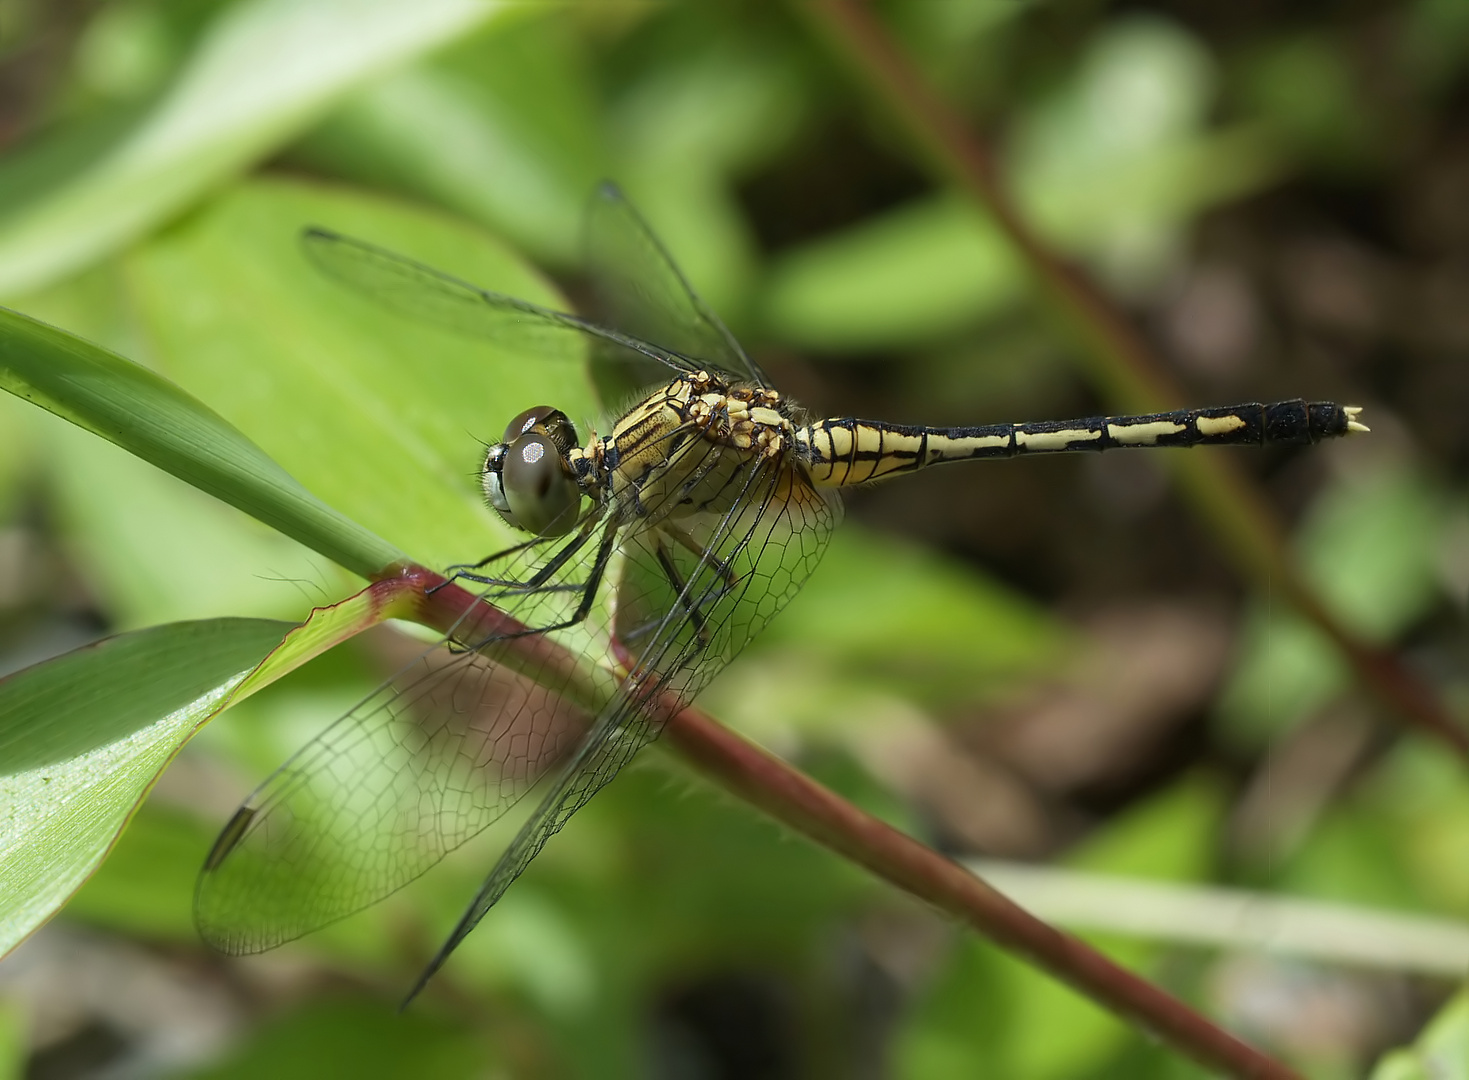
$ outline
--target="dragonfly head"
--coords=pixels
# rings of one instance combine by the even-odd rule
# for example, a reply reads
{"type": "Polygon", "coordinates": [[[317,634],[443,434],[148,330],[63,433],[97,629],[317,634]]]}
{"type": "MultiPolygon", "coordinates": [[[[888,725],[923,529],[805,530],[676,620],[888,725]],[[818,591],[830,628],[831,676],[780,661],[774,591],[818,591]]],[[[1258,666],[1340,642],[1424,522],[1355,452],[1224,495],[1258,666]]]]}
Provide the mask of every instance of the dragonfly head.
{"type": "Polygon", "coordinates": [[[503,441],[489,448],[482,471],[482,485],[488,502],[509,525],[536,535],[552,537],[564,535],[572,530],[579,515],[581,491],[567,459],[570,450],[580,444],[574,427],[565,414],[546,405],[521,412],[507,427],[503,441]]]}

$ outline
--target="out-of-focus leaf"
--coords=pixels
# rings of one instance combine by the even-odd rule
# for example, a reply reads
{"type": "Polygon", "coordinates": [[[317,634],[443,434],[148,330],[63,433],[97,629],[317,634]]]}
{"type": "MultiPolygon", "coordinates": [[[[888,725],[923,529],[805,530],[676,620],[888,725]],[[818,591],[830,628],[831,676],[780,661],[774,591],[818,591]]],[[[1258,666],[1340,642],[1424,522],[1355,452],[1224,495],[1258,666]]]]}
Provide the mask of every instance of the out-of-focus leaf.
{"type": "Polygon", "coordinates": [[[1022,598],[965,567],[918,548],[849,523],[836,533],[821,565],[800,594],[762,636],[760,644],[784,648],[800,645],[802,651],[838,663],[851,674],[864,673],[900,680],[905,690],[936,698],[955,689],[956,676],[969,685],[989,672],[1028,670],[1055,658],[1062,634],[1044,614],[1022,598]]]}
{"type": "Polygon", "coordinates": [[[1327,488],[1300,530],[1297,542],[1300,562],[1315,588],[1357,632],[1375,641],[1388,641],[1425,613],[1441,596],[1437,545],[1450,515],[1450,495],[1425,476],[1390,467],[1327,488]]]}
{"type": "MultiPolygon", "coordinates": [[[[946,970],[916,1010],[899,1042],[900,1075],[922,1076],[987,1075],[1043,1078],[1075,1076],[1112,1056],[1126,1053],[1131,1061],[1145,1045],[1122,1021],[1045,975],[985,944],[962,942],[946,970]]],[[[1200,860],[1217,828],[1222,805],[1217,790],[1203,782],[1186,782],[1148,802],[1067,861],[1093,869],[1175,880],[1195,880],[1207,870],[1200,860]]],[[[1106,953],[1132,970],[1142,970],[1158,949],[1151,943],[1109,936],[1100,941],[1106,953]]],[[[1144,1055],[1163,1054],[1154,1047],[1144,1055]]]]}
{"type": "Polygon", "coordinates": [[[674,60],[648,66],[612,105],[608,122],[613,133],[609,150],[617,178],[646,213],[685,274],[728,325],[740,329],[745,323],[756,278],[757,244],[744,212],[733,194],[734,180],[782,148],[798,132],[808,104],[791,58],[775,42],[748,40],[732,25],[725,36],[690,38],[674,60]]]}
{"type": "Polygon", "coordinates": [[[1104,872],[1184,882],[1205,879],[1214,868],[1208,862],[1212,847],[1210,839],[1216,835],[1226,807],[1220,790],[1205,778],[1197,777],[1179,784],[1128,810],[1066,859],[1069,866],[1104,872]]]}
{"type": "MultiPolygon", "coordinates": [[[[1153,152],[1194,134],[1205,119],[1214,94],[1215,78],[1208,50],[1180,25],[1151,16],[1133,16],[1116,20],[1093,40],[1067,86],[1035,106],[1015,142],[1014,152],[1020,160],[1019,169],[1027,183],[1055,189],[1102,162],[1119,162],[1134,154],[1153,152]]],[[[1136,210],[1142,204],[1129,200],[1121,209],[1136,210]]]]}
{"type": "Polygon", "coordinates": [[[608,174],[590,79],[564,19],[531,18],[481,34],[433,60],[372,84],[355,95],[292,152],[292,157],[349,178],[421,194],[487,225],[537,257],[565,265],[579,257],[580,227],[588,192],[608,174]]]}
{"type": "Polygon", "coordinates": [[[1368,163],[1380,144],[1371,125],[1371,95],[1363,92],[1358,73],[1350,69],[1349,54],[1327,36],[1313,31],[1272,42],[1260,49],[1242,65],[1242,92],[1246,102],[1275,132],[1281,148],[1296,156],[1346,172],[1358,171],[1368,163]]]}
{"type": "MultiPolygon", "coordinates": [[[[1005,242],[983,213],[956,197],[941,196],[911,204],[800,248],[776,260],[762,295],[761,311],[768,332],[813,349],[869,351],[948,335],[1012,304],[1026,289],[1025,273],[1005,242]]],[[[1203,208],[1238,197],[1260,185],[1273,171],[1266,143],[1251,132],[1238,131],[1174,144],[1090,169],[1085,185],[1069,180],[1052,188],[1022,192],[1053,241],[1076,253],[1105,255],[1125,218],[1127,229],[1174,228],[1203,208]]]]}
{"type": "Polygon", "coordinates": [[[1024,291],[1023,271],[1003,240],[982,215],[957,198],[944,197],[913,203],[792,251],[775,261],[763,290],[762,312],[767,332],[806,347],[840,351],[881,349],[899,343],[937,337],[980,319],[1011,302],[1024,291]]]}
{"type": "Polygon", "coordinates": [[[1025,1077],[1029,1080],[1056,1080],[1089,1073],[1109,1058],[1135,1047],[1142,1039],[1112,1014],[990,945],[967,938],[957,938],[938,978],[929,986],[896,1039],[892,1054],[895,1074],[927,1080],[964,1076],[1025,1077]]]}
{"type": "Polygon", "coordinates": [[[1404,739],[1365,776],[1352,785],[1350,800],[1336,802],[1318,819],[1288,864],[1271,866],[1273,884],[1296,894],[1332,898],[1408,912],[1435,911],[1460,919],[1469,905],[1469,865],[1462,822],[1469,813],[1469,781],[1459,763],[1433,742],[1404,739]]]}
{"type": "Polygon", "coordinates": [[[0,395],[0,520],[6,520],[14,501],[18,495],[22,479],[32,467],[31,421],[33,410],[28,409],[20,402],[6,395],[0,395]]]}
{"type": "Polygon", "coordinates": [[[1418,0],[1406,13],[1401,43],[1403,59],[1399,70],[1405,75],[1413,78],[1430,92],[1445,92],[1450,90],[1469,56],[1469,12],[1456,0],[1418,0]]]}
{"type": "Polygon", "coordinates": [[[1417,892],[1414,875],[1409,872],[1401,834],[1376,807],[1349,805],[1337,807],[1314,827],[1303,846],[1279,872],[1274,883],[1283,890],[1301,895],[1407,911],[1422,910],[1426,900],[1417,892]]]}
{"type": "Polygon", "coordinates": [[[598,413],[581,358],[585,351],[578,335],[569,333],[554,355],[529,356],[401,317],[323,277],[302,255],[297,238],[303,225],[318,224],[403,253],[489,288],[555,307],[565,306],[548,287],[508,253],[459,221],[379,199],[298,184],[260,182],[243,187],[137,252],[128,262],[129,276],[163,370],[254,437],[276,459],[333,505],[390,539],[426,566],[474,560],[519,539],[484,505],[475,478],[483,443],[499,437],[511,416],[542,402],[560,406],[584,430],[598,413]]]}
{"type": "MultiPolygon", "coordinates": [[[[1336,484],[1321,497],[1299,532],[1299,562],[1319,593],[1354,630],[1371,640],[1388,641],[1422,616],[1441,596],[1438,543],[1450,513],[1450,497],[1424,478],[1391,468],[1336,484]]],[[[1341,693],[1351,677],[1336,649],[1319,631],[1292,614],[1263,609],[1256,612],[1247,631],[1246,646],[1220,702],[1220,715],[1231,734],[1248,742],[1290,727],[1341,693]]]]}
{"type": "MultiPolygon", "coordinates": [[[[596,1011],[608,988],[598,982],[599,971],[588,948],[586,926],[569,917],[569,913],[536,892],[532,882],[520,883],[496,905],[494,918],[486,919],[459,948],[460,977],[486,990],[502,992],[512,986],[530,994],[546,1011],[580,1021],[596,1011]]],[[[470,895],[477,879],[467,878],[461,883],[465,888],[446,902],[444,915],[455,920],[461,915],[465,895],[470,895]]],[[[594,872],[588,875],[605,888],[605,879],[594,872]]]]}
{"type": "Polygon", "coordinates": [[[213,28],[175,84],[147,119],[86,171],[60,178],[50,191],[23,207],[12,207],[0,227],[0,294],[13,295],[56,280],[134,239],[194,200],[207,188],[261,158],[309,124],[344,93],[419,54],[454,38],[503,8],[486,0],[424,0],[409,7],[389,0],[331,0],[304,5],[290,0],[250,0],[232,7],[213,28]]]}
{"type": "Polygon", "coordinates": [[[453,1027],[418,1010],[392,1017],[380,1000],[322,1000],[292,1011],[268,1025],[224,1063],[193,1074],[196,1080],[253,1080],[264,1075],[287,1080],[309,1080],[326,1075],[373,1077],[383,1080],[496,1075],[502,1071],[487,1059],[490,1042],[476,1032],[453,1027]]]}
{"type": "Polygon", "coordinates": [[[164,13],[157,5],[123,2],[109,5],[97,11],[78,40],[74,57],[75,79],[84,91],[104,98],[125,100],[138,98],[159,88],[170,73],[177,59],[176,44],[164,13]]]}
{"type": "Polygon", "coordinates": [[[10,999],[0,1003],[0,1080],[19,1080],[24,1075],[27,1052],[22,1008],[19,1002],[10,999]]]}
{"type": "MultiPolygon", "coordinates": [[[[1260,187],[1275,171],[1272,147],[1261,133],[1243,128],[1213,133],[1202,130],[1213,82],[1204,51],[1182,29],[1154,20],[1131,20],[1100,35],[1070,85],[1024,120],[1015,140],[1013,185],[1018,199],[1051,242],[1102,264],[1117,284],[1148,276],[1182,225],[1202,210],[1260,187]]],[[[776,262],[762,296],[761,312],[769,332],[804,346],[849,353],[942,338],[1014,303],[1028,286],[1025,272],[987,216],[966,200],[946,195],[915,202],[788,253],[776,262]]]]}
{"type": "MultiPolygon", "coordinates": [[[[932,1080],[963,1075],[1013,1075],[1005,1035],[1013,1005],[997,975],[996,965],[1003,965],[1003,958],[981,944],[960,938],[942,972],[916,1006],[895,1041],[891,1054],[895,1073],[919,1080],[932,1080]],[[989,998],[989,1007],[978,1007],[981,1000],[989,998]]],[[[1058,1039],[1067,1040],[1069,1032],[1058,1028],[1058,1039]]]]}
{"type": "Polygon", "coordinates": [[[1011,3],[949,3],[906,5],[892,10],[890,18],[906,29],[905,37],[920,40],[926,47],[925,60],[937,53],[947,63],[966,57],[962,46],[1007,24],[1015,22],[1039,6],[1040,0],[1017,0],[1011,3]]]}
{"type": "Polygon", "coordinates": [[[1423,905],[1450,913],[1469,912],[1469,858],[1465,857],[1465,834],[1461,824],[1469,818],[1469,780],[1458,761],[1427,740],[1403,740],[1375,772],[1363,793],[1365,814],[1390,824],[1394,842],[1394,857],[1405,864],[1405,877],[1412,882],[1423,905]]]}
{"type": "Polygon", "coordinates": [[[161,769],[193,730],[221,706],[226,697],[280,640],[288,626],[263,620],[219,620],[171,625],[112,638],[0,680],[0,756],[6,770],[0,788],[0,953],[10,950],[61,905],[94,868],[161,769]]]}
{"type": "Polygon", "coordinates": [[[847,522],[834,536],[825,558],[802,591],[756,641],[750,651],[711,685],[700,700],[712,714],[753,737],[776,746],[793,739],[835,740],[845,744],[912,722],[929,723],[924,707],[937,710],[994,699],[1025,677],[1041,671],[1065,655],[1066,633],[1038,609],[970,568],[847,522]]]}
{"type": "Polygon", "coordinates": [[[299,620],[311,606],[350,589],[355,578],[339,570],[330,560],[118,448],[76,428],[38,416],[38,469],[50,482],[54,503],[53,519],[77,573],[114,632],[162,623],[212,617],[218,614],[299,620]]]}
{"type": "Polygon", "coordinates": [[[676,61],[648,69],[615,103],[610,122],[617,135],[614,149],[628,165],[638,162],[683,163],[687,167],[719,176],[748,169],[777,153],[798,132],[806,107],[791,58],[770,47],[768,43],[705,42],[676,61]]]}
{"type": "Polygon", "coordinates": [[[198,939],[192,920],[191,903],[195,876],[217,834],[194,815],[162,806],[152,799],[141,807],[95,874],[86,881],[67,905],[66,917],[156,940],[192,943],[198,939]]]}
{"type": "Polygon", "coordinates": [[[13,223],[11,216],[24,207],[35,205],[51,197],[57,187],[65,184],[73,177],[89,172],[127,141],[145,113],[144,104],[135,103],[96,110],[93,114],[78,118],[32,142],[11,149],[0,158],[0,235],[13,223]]]}
{"type": "Polygon", "coordinates": [[[1342,692],[1352,675],[1334,646],[1311,625],[1291,614],[1272,609],[1253,612],[1245,626],[1240,659],[1218,700],[1217,713],[1227,735],[1241,745],[1259,745],[1275,734],[1290,729],[1342,692]]]}
{"type": "Polygon", "coordinates": [[[1290,958],[1336,965],[1377,968],[1390,972],[1457,979],[1469,964],[1469,930],[1460,920],[1393,913],[1360,905],[1307,900],[1265,892],[1204,885],[1162,884],[1136,877],[1076,871],[994,860],[965,860],[970,869],[1043,920],[1070,928],[1116,933],[1148,940],[1230,951],[1268,953],[1288,964],[1290,958]]]}
{"type": "Polygon", "coordinates": [[[119,445],[152,464],[237,507],[363,576],[371,576],[403,558],[402,554],[314,497],[238,430],[170,382],[111,352],[20,314],[0,309],[0,387],[119,445]]]}
{"type": "Polygon", "coordinates": [[[1461,991],[1444,1006],[1411,1046],[1391,1051],[1380,1060],[1371,1074],[1370,1080],[1469,1080],[1469,994],[1461,991]]]}

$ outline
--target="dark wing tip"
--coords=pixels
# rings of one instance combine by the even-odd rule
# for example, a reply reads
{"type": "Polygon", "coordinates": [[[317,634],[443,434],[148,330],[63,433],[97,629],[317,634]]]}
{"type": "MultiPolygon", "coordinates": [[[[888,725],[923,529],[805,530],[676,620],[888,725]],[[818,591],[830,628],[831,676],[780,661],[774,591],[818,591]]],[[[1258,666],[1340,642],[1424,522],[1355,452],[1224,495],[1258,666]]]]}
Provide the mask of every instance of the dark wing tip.
{"type": "Polygon", "coordinates": [[[258,810],[247,803],[238,808],[217,837],[205,861],[203,869],[206,873],[217,869],[225,859],[238,845],[256,818],[258,810]]]}
{"type": "Polygon", "coordinates": [[[595,192],[597,198],[609,200],[624,200],[625,196],[621,188],[616,182],[609,179],[604,179],[598,183],[595,192]]]}

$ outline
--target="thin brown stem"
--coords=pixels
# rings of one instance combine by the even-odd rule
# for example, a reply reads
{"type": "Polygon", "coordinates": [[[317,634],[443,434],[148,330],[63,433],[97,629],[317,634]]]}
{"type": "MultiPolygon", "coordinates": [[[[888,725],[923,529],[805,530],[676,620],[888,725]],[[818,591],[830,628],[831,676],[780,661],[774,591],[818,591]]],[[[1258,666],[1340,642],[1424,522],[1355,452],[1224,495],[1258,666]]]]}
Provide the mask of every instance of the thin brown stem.
{"type": "MultiPolygon", "coordinates": [[[[845,55],[862,84],[895,119],[938,179],[964,192],[985,209],[1031,271],[1040,289],[1087,346],[1080,355],[1094,381],[1122,412],[1149,412],[1180,408],[1182,397],[1162,362],[1121,311],[1080,268],[1064,259],[1032,228],[1006,190],[988,148],[953,110],[932,90],[863,0],[796,0],[845,55]]],[[[1275,516],[1257,488],[1225,456],[1189,454],[1174,461],[1185,494],[1247,578],[1276,589],[1338,646],[1363,685],[1396,716],[1440,739],[1469,760],[1469,735],[1439,696],[1394,653],[1366,643],[1337,618],[1296,572],[1275,516]]]]}
{"type": "Polygon", "coordinates": [[[682,756],[727,789],[801,834],[865,868],[902,891],[923,900],[975,930],[1000,947],[1027,960],[1201,1064],[1233,1076],[1279,1080],[1299,1075],[1211,1023],[1178,999],[1118,965],[1083,942],[1042,922],[962,867],[857,808],[793,768],[740,738],[696,709],[684,709],[667,728],[666,737],[682,756]]]}
{"type": "MultiPolygon", "coordinates": [[[[666,741],[690,763],[721,786],[801,834],[966,924],[999,946],[1026,959],[1200,1063],[1239,1077],[1284,1080],[1297,1075],[1221,1029],[1180,1001],[1124,969],[1084,943],[1040,921],[952,861],[853,806],[787,764],[748,743],[696,709],[672,710],[653,694],[647,707],[665,710],[666,741]]],[[[458,586],[421,567],[396,568],[385,576],[410,580],[422,589],[416,615],[424,624],[472,638],[479,633],[519,633],[521,626],[458,586]]],[[[512,636],[498,645],[497,659],[571,684],[577,681],[574,670],[585,662],[543,635],[512,636]]]]}

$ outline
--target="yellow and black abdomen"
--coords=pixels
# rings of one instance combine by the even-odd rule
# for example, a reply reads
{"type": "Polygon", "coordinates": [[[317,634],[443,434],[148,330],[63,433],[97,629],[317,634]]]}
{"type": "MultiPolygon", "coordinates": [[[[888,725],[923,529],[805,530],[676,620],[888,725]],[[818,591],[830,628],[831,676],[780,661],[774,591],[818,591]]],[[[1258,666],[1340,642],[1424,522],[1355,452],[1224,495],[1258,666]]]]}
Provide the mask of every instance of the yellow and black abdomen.
{"type": "Polygon", "coordinates": [[[1302,444],[1369,430],[1356,420],[1359,408],[1297,399],[1269,404],[1256,403],[1151,414],[957,428],[932,428],[848,419],[827,419],[798,428],[792,433],[796,449],[814,483],[829,486],[845,486],[869,482],[943,462],[1055,452],[1101,451],[1130,447],[1189,447],[1199,445],[1229,445],[1302,444]]]}

